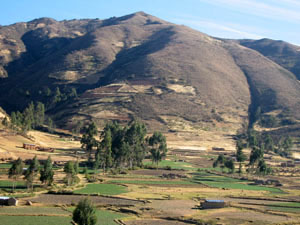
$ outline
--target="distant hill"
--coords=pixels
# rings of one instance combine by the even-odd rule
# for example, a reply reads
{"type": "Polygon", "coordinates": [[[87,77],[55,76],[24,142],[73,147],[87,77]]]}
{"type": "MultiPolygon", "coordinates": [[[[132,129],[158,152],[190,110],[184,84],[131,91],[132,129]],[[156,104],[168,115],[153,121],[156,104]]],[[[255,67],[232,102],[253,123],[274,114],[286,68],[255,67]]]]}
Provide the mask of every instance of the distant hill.
{"type": "Polygon", "coordinates": [[[269,39],[263,39],[259,40],[239,40],[239,43],[242,45],[255,50],[272,60],[286,69],[295,74],[295,75],[300,81],[300,46],[293,45],[289,43],[282,41],[277,41],[269,39]]]}
{"type": "Polygon", "coordinates": [[[217,130],[235,134],[238,129],[255,121],[254,114],[260,107],[262,116],[272,114],[279,120],[278,127],[290,123],[297,125],[300,119],[300,85],[294,74],[294,70],[277,60],[262,52],[245,47],[245,42],[241,41],[219,40],[184,26],[175,25],[142,12],[138,12],[127,16],[102,20],[82,20],[58,21],[48,18],[43,18],[23,23],[0,27],[0,105],[8,111],[21,110],[31,101],[40,101],[45,103],[48,109],[47,113],[53,116],[60,126],[71,128],[79,121],[86,121],[92,119],[101,124],[108,120],[127,121],[137,117],[152,127],[167,131],[202,130],[217,130]],[[71,94],[73,90],[77,91],[78,97],[71,94]]]}

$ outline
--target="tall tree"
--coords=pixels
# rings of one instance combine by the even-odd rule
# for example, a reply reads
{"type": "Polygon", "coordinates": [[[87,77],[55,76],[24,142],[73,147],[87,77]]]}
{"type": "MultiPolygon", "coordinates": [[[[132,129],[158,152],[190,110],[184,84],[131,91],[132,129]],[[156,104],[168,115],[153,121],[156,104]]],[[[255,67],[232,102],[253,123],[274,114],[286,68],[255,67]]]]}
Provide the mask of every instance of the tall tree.
{"type": "Polygon", "coordinates": [[[17,180],[23,173],[24,164],[21,159],[22,158],[19,158],[15,161],[14,161],[10,169],[9,170],[9,178],[13,178],[12,192],[13,190],[13,193],[15,189],[15,185],[17,180]]]}
{"type": "Polygon", "coordinates": [[[54,180],[54,173],[52,163],[51,157],[49,156],[45,164],[44,165],[43,169],[40,172],[40,180],[45,186],[49,186],[52,185],[52,184],[54,180]]]}
{"type": "Polygon", "coordinates": [[[112,165],[112,141],[111,130],[109,129],[104,129],[104,130],[101,136],[102,136],[103,140],[101,142],[99,146],[100,147],[97,152],[98,152],[98,157],[100,157],[101,162],[103,169],[104,172],[106,172],[108,168],[110,168],[112,165]]]}
{"type": "Polygon", "coordinates": [[[241,141],[239,139],[236,144],[236,150],[237,148],[236,157],[237,162],[239,162],[239,172],[241,175],[242,171],[242,162],[244,162],[247,158],[245,154],[243,152],[243,145],[241,141]]]}
{"type": "Polygon", "coordinates": [[[274,150],[274,143],[272,137],[268,134],[265,141],[265,147],[267,154],[269,151],[273,152],[274,150]]]}
{"type": "Polygon", "coordinates": [[[79,179],[76,175],[75,166],[74,167],[74,162],[70,161],[69,161],[65,164],[64,169],[65,174],[66,172],[66,182],[68,186],[72,185],[79,179]]]}
{"type": "Polygon", "coordinates": [[[91,202],[91,201],[86,198],[80,201],[79,202],[77,206],[73,212],[73,214],[72,218],[75,223],[79,225],[94,225],[97,223],[97,219],[96,214],[94,207],[91,202]]]}
{"type": "Polygon", "coordinates": [[[253,171],[254,168],[256,163],[263,159],[264,153],[264,146],[262,145],[259,147],[253,147],[251,152],[249,160],[249,164],[252,168],[253,171]]]}
{"type": "Polygon", "coordinates": [[[35,111],[35,127],[38,127],[44,124],[45,116],[45,107],[43,103],[39,102],[36,104],[35,111]]]}
{"type": "Polygon", "coordinates": [[[130,126],[127,130],[125,136],[125,141],[129,144],[130,148],[128,154],[127,153],[129,163],[129,167],[131,168],[136,165],[137,166],[142,166],[142,160],[144,159],[146,152],[145,137],[147,133],[147,130],[145,125],[144,124],[137,121],[133,121],[130,126]]]}
{"type": "Polygon", "coordinates": [[[94,136],[97,135],[97,128],[95,123],[93,121],[87,128],[81,139],[82,148],[88,153],[88,159],[90,162],[91,158],[92,148],[97,146],[97,142],[94,136]]]}
{"type": "Polygon", "coordinates": [[[36,178],[38,173],[39,173],[40,169],[40,164],[37,158],[37,156],[35,156],[32,160],[30,164],[30,165],[26,171],[25,176],[25,177],[27,184],[28,189],[29,189],[33,190],[33,186],[35,178],[36,178]]]}
{"type": "Polygon", "coordinates": [[[167,148],[166,139],[164,135],[160,132],[154,132],[152,136],[149,139],[150,150],[152,161],[152,162],[157,164],[158,167],[159,160],[160,162],[165,155],[166,157],[167,148]]]}
{"type": "Polygon", "coordinates": [[[229,158],[231,159],[226,159],[225,164],[224,164],[226,168],[228,168],[230,171],[230,173],[233,173],[235,169],[235,167],[233,159],[229,158]]]}

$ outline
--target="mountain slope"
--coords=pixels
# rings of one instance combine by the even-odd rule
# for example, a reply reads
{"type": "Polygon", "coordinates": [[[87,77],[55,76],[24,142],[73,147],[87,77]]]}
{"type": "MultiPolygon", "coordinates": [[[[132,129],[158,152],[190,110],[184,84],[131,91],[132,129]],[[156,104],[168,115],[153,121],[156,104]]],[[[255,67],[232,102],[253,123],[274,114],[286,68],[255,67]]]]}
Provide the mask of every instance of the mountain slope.
{"type": "Polygon", "coordinates": [[[232,41],[218,40],[184,26],[175,25],[139,11],[127,16],[105,20],[76,20],[59,22],[48,18],[44,18],[25,23],[21,23],[0,28],[1,42],[0,51],[3,56],[0,61],[0,66],[3,78],[0,82],[0,105],[9,111],[23,108],[31,101],[41,101],[47,103],[48,111],[61,126],[73,127],[78,121],[83,121],[93,119],[102,125],[106,120],[126,121],[139,117],[151,127],[158,127],[163,130],[182,130],[187,131],[208,130],[234,134],[237,130],[246,125],[250,113],[250,124],[257,107],[261,107],[263,114],[274,113],[281,120],[288,119],[296,122],[300,120],[299,99],[300,90],[299,83],[293,74],[258,52],[242,46],[232,41]],[[78,91],[78,97],[70,99],[65,97],[73,87],[78,91]],[[58,87],[61,93],[60,100],[53,103],[58,87]]]}
{"type": "Polygon", "coordinates": [[[296,77],[300,80],[300,47],[283,41],[277,41],[269,39],[262,39],[260,40],[239,40],[238,42],[242,45],[249,48],[254,49],[283,67],[293,73],[294,73],[296,77]]]}

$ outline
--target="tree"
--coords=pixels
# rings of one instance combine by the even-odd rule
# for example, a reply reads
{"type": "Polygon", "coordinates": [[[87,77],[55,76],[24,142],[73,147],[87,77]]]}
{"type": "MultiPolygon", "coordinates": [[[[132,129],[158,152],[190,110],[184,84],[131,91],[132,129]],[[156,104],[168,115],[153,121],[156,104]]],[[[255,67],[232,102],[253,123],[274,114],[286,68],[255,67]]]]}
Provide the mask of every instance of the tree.
{"type": "Polygon", "coordinates": [[[65,174],[66,172],[66,182],[68,186],[72,185],[77,182],[79,181],[79,179],[76,175],[75,166],[74,167],[74,162],[70,161],[69,161],[65,164],[64,169],[65,174]]]}
{"type": "Polygon", "coordinates": [[[52,185],[53,181],[54,181],[53,176],[54,178],[54,172],[53,170],[51,157],[49,156],[45,164],[44,165],[43,169],[40,172],[40,180],[45,186],[49,186],[52,185]]]}
{"type": "Polygon", "coordinates": [[[21,159],[22,158],[19,158],[15,161],[14,161],[10,169],[9,170],[9,178],[13,178],[12,192],[13,191],[14,193],[15,188],[15,184],[17,180],[23,173],[24,164],[21,159]]]}
{"type": "Polygon", "coordinates": [[[25,132],[30,130],[34,127],[35,121],[35,116],[34,118],[35,110],[34,104],[32,101],[27,108],[26,107],[24,111],[23,112],[23,117],[22,130],[25,132]]]}
{"type": "Polygon", "coordinates": [[[227,159],[224,164],[226,168],[228,168],[230,171],[230,173],[233,173],[235,169],[235,167],[233,159],[227,159]]]}
{"type": "Polygon", "coordinates": [[[243,152],[243,145],[241,141],[239,139],[236,144],[237,151],[236,154],[236,159],[238,163],[239,161],[239,171],[240,175],[242,171],[242,162],[244,162],[247,158],[245,154],[243,152]]]}
{"type": "Polygon", "coordinates": [[[273,153],[274,149],[274,144],[273,140],[269,134],[268,134],[265,141],[265,148],[268,154],[269,151],[272,151],[273,153]]]}
{"type": "Polygon", "coordinates": [[[147,133],[146,125],[138,121],[133,121],[130,126],[126,131],[124,141],[127,142],[130,147],[128,150],[130,151],[126,154],[128,159],[130,169],[134,167],[132,166],[142,166],[142,162],[145,157],[146,151],[145,141],[145,137],[147,133]]]}
{"type": "Polygon", "coordinates": [[[36,156],[35,156],[31,162],[29,168],[26,170],[25,177],[28,189],[34,190],[33,189],[33,184],[35,179],[37,175],[40,170],[40,164],[36,156]]]}
{"type": "Polygon", "coordinates": [[[163,157],[167,156],[166,155],[167,149],[166,139],[164,135],[160,132],[154,132],[152,136],[149,139],[149,144],[151,147],[150,151],[151,155],[152,162],[157,164],[157,167],[160,160],[161,161],[163,157]]]}
{"type": "Polygon", "coordinates": [[[8,125],[8,121],[7,117],[4,117],[3,121],[2,119],[2,125],[5,127],[9,126],[8,125]]]}
{"type": "Polygon", "coordinates": [[[43,103],[39,102],[36,104],[35,111],[35,127],[38,127],[44,124],[45,116],[45,107],[43,103]]]}
{"type": "Polygon", "coordinates": [[[97,128],[95,123],[93,121],[87,128],[80,141],[82,145],[81,147],[88,153],[88,159],[90,162],[91,158],[91,154],[93,147],[97,146],[97,142],[94,136],[97,135],[97,128]]]}
{"type": "Polygon", "coordinates": [[[249,161],[249,165],[252,166],[252,170],[253,169],[256,163],[257,162],[261,161],[263,159],[264,153],[264,146],[263,144],[259,147],[253,147],[251,152],[249,161]]]}
{"type": "Polygon", "coordinates": [[[79,165],[79,161],[77,160],[74,164],[74,170],[76,175],[79,174],[79,168],[80,170],[79,165]]]}
{"type": "Polygon", "coordinates": [[[270,174],[272,171],[273,170],[269,167],[267,165],[264,160],[265,159],[261,159],[258,164],[258,170],[260,174],[265,175],[270,174]]]}
{"type": "Polygon", "coordinates": [[[223,172],[224,165],[226,161],[226,157],[225,159],[224,155],[219,155],[217,159],[216,160],[215,162],[214,160],[213,167],[215,168],[219,166],[217,165],[221,165],[222,171],[223,172]]]}
{"type": "Polygon", "coordinates": [[[80,201],[79,202],[77,206],[73,212],[73,216],[72,218],[76,224],[77,223],[79,225],[94,225],[97,223],[97,219],[96,215],[95,210],[91,202],[86,198],[80,201]]]}
{"type": "Polygon", "coordinates": [[[287,156],[290,154],[291,149],[293,145],[293,140],[292,142],[291,136],[290,138],[289,136],[285,138],[282,145],[284,151],[284,155],[287,156]]]}
{"type": "Polygon", "coordinates": [[[55,125],[53,121],[49,116],[47,120],[48,132],[53,133],[55,128],[55,125]]]}
{"type": "Polygon", "coordinates": [[[254,147],[258,146],[258,143],[256,133],[254,131],[250,131],[249,134],[248,139],[248,143],[250,147],[254,147]]]}
{"type": "Polygon", "coordinates": [[[99,147],[100,147],[97,152],[98,161],[100,159],[103,169],[104,172],[106,172],[108,168],[110,168],[112,165],[112,142],[111,131],[108,127],[108,129],[104,129],[104,130],[101,136],[103,137],[103,139],[100,144],[99,147]]]}

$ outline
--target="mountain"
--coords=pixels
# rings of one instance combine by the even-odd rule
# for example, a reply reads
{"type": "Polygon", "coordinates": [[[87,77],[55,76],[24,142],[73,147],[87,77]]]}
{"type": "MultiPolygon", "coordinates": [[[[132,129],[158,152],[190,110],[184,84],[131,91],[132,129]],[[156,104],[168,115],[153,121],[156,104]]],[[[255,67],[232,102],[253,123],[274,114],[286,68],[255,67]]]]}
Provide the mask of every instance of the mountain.
{"type": "Polygon", "coordinates": [[[40,101],[45,103],[48,109],[47,113],[52,116],[59,125],[72,129],[78,121],[87,121],[92,119],[101,124],[108,120],[128,121],[134,118],[142,119],[149,127],[168,131],[215,131],[233,134],[239,129],[255,122],[255,114],[259,108],[262,116],[274,115],[279,122],[278,126],[289,124],[297,127],[300,119],[300,85],[290,67],[286,67],[270,57],[234,41],[216,39],[187,27],[173,24],[142,12],[138,12],[127,16],[107,19],[56,21],[50,18],[43,18],[24,23],[19,23],[8,26],[0,27],[0,73],[2,78],[0,82],[0,104],[7,112],[24,109],[30,101],[40,101]],[[75,90],[78,94],[77,98],[70,94],[75,90]]]}
{"type": "Polygon", "coordinates": [[[298,46],[282,41],[277,41],[269,39],[263,39],[259,40],[239,40],[238,42],[242,45],[249,48],[254,49],[278,64],[291,72],[300,80],[300,46],[298,46]]]}

